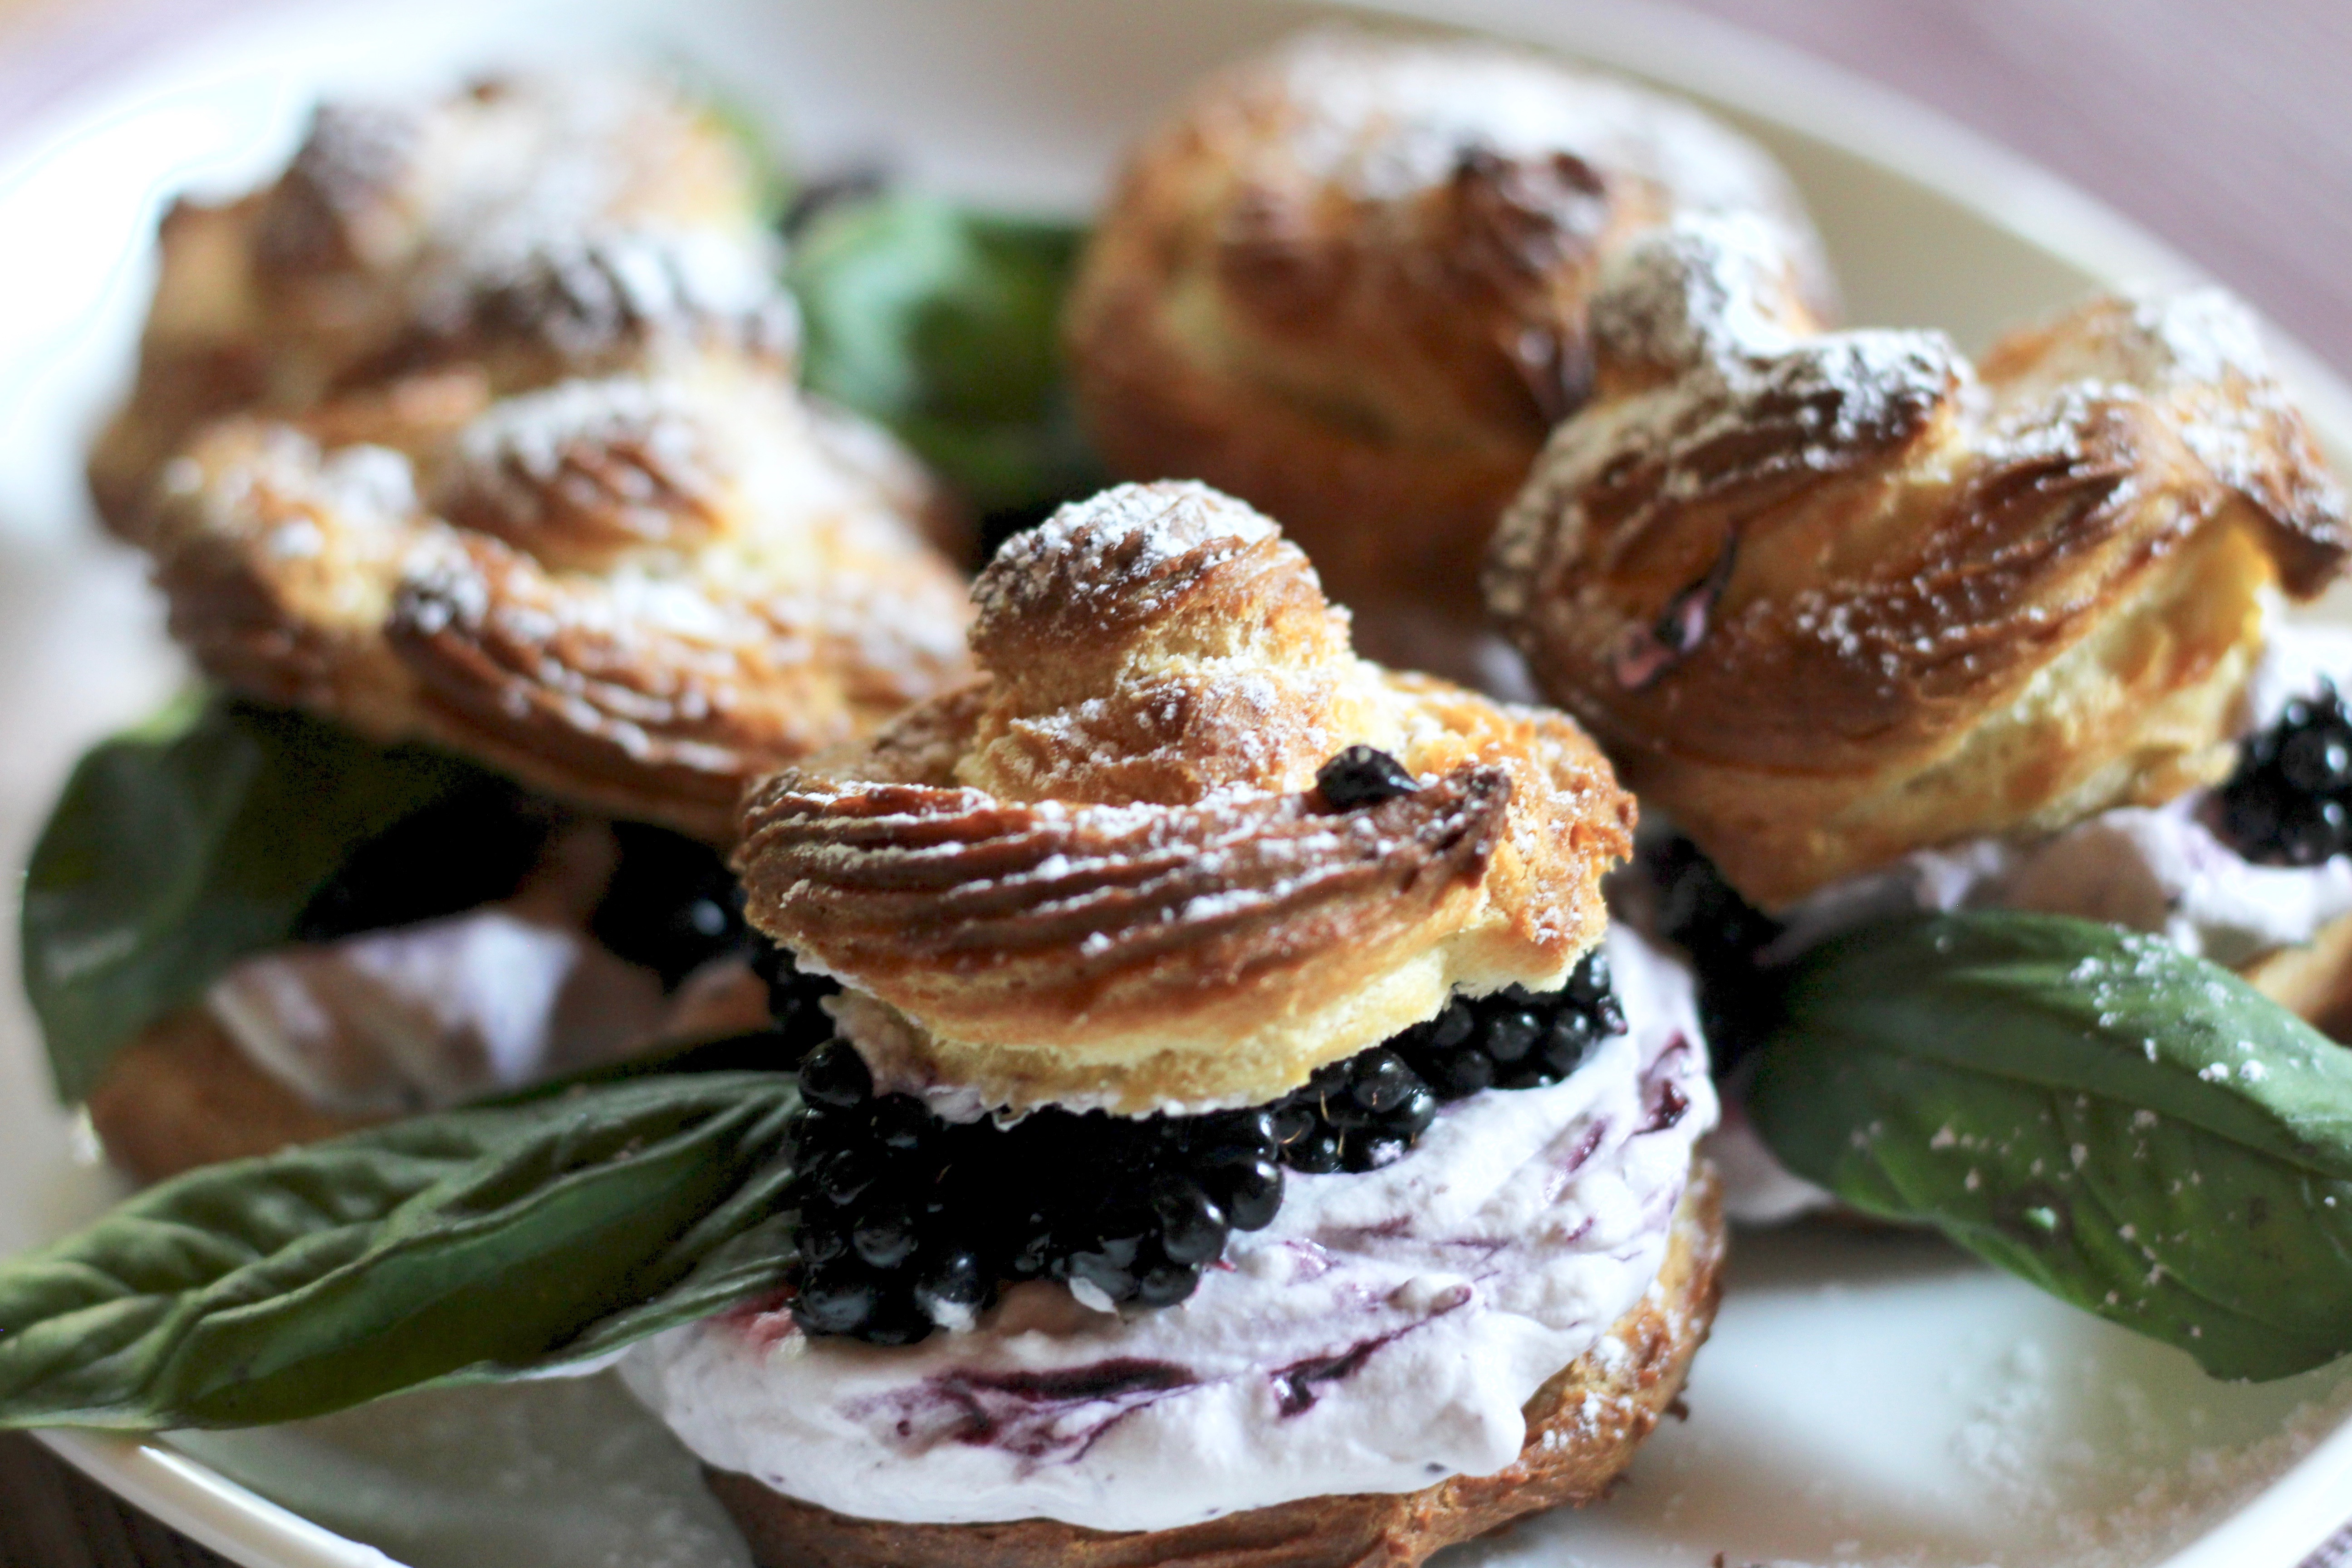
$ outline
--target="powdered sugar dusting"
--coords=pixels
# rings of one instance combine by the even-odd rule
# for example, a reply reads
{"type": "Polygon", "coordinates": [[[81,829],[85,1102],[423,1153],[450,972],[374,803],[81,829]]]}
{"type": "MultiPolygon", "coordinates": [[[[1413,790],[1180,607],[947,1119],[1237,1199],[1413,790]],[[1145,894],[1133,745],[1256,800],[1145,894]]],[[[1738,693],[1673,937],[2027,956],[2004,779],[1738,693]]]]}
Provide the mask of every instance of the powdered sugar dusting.
{"type": "Polygon", "coordinates": [[[1278,527],[1249,506],[1197,481],[1165,481],[1152,484],[1123,484],[1061,508],[1045,523],[1009,540],[975,583],[972,592],[981,626],[1048,607],[1079,584],[1090,598],[1111,602],[1130,601],[1162,577],[1172,564],[1188,557],[1202,568],[1231,557],[1249,546],[1279,537],[1278,527]]]}
{"type": "Polygon", "coordinates": [[[1605,264],[1591,308],[1591,331],[1599,352],[1620,360],[1676,369],[1707,363],[1781,353],[1795,343],[1794,324],[1781,312],[1792,302],[1786,243],[1779,230],[1753,214],[1681,218],[1618,252],[1605,264]]]}
{"type": "Polygon", "coordinates": [[[664,468],[684,472],[708,458],[682,393],[675,384],[620,376],[609,379],[568,381],[541,392],[518,395],[499,402],[459,433],[457,459],[472,481],[497,487],[507,473],[543,485],[556,478],[570,450],[579,444],[601,445],[624,438],[641,443],[664,468]]]}
{"type": "Polygon", "coordinates": [[[1478,150],[1509,158],[1542,159],[1563,153],[1656,182],[1695,209],[1795,209],[1783,175],[1759,149],[1693,107],[1620,79],[1586,72],[1534,51],[1478,40],[1387,39],[1351,30],[1328,28],[1295,38],[1274,57],[1267,68],[1278,90],[1301,108],[1303,118],[1287,148],[1307,170],[1370,201],[1396,200],[1448,177],[1466,153],[1478,150]]]}
{"type": "Polygon", "coordinates": [[[1767,232],[1747,219],[1684,217],[1631,244],[1604,266],[1592,310],[1604,383],[1642,367],[1666,374],[1662,384],[1601,399],[1556,430],[1498,528],[1487,579],[1490,603],[1506,618],[1527,615],[1541,557],[1555,547],[1571,552],[1582,546],[1581,501],[1602,475],[1642,475],[1649,508],[1677,505],[1779,475],[1838,472],[1906,438],[1972,386],[1972,371],[1941,332],[1881,330],[1801,335],[1806,321],[1767,232]]]}
{"type": "Polygon", "coordinates": [[[2069,1568],[2137,1568],[2182,1548],[2229,1511],[2242,1505],[2352,1416],[2352,1382],[2346,1382],[2291,1407],[2269,1436],[2246,1443],[2193,1445],[2178,1457],[2164,1453],[2168,1435],[2154,1428],[2150,1391],[2133,1380],[2104,1377],[2087,1386],[2084,1369],[2060,1365],[2048,1348],[2030,1338],[2014,1345],[1954,1436],[1955,1458],[2003,1505],[2044,1521],[2056,1560],[2069,1568]],[[2024,1436],[2084,1424],[2059,1415],[2067,1405],[2107,1414],[2118,1436],[2102,1445],[2077,1438],[2062,1444],[2034,1443],[2024,1436]],[[2069,1506],[2069,1500],[2104,1495],[2116,1500],[2096,1509],[2069,1506]]]}

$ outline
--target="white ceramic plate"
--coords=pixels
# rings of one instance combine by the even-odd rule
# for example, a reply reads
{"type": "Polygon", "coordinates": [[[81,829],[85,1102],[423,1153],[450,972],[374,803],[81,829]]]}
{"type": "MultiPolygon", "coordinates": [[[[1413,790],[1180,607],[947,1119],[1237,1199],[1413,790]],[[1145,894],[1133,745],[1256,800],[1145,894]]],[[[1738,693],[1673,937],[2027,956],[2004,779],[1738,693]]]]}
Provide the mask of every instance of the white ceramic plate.
{"type": "MultiPolygon", "coordinates": [[[[772,121],[812,165],[882,154],[922,181],[997,202],[1084,210],[1127,135],[1203,66],[1331,13],[1295,0],[993,0],[950,6],[941,0],[366,0],[360,4],[149,7],[137,26],[89,22],[37,57],[0,62],[0,110],[18,110],[0,153],[0,860],[17,865],[50,794],[82,745],[151,705],[178,678],[135,562],[98,543],[79,495],[78,450],[125,375],[148,281],[151,225],[169,193],[249,182],[285,153],[316,93],[587,50],[685,58],[772,121]]],[[[1699,1568],[1709,1562],[2014,1568],[2288,1568],[2352,1514],[2352,1366],[2257,1388],[2210,1384],[2183,1356],[2102,1325],[1927,1240],[1823,1230],[1742,1238],[1717,1336],[1696,1366],[1688,1423],[1667,1425],[1610,1502],[1466,1549],[1465,1559],[1601,1568],[1699,1568]]],[[[588,1565],[736,1568],[745,1553],[678,1448],[605,1380],[415,1397],[298,1427],[144,1443],[57,1436],[59,1452],[175,1527],[256,1568],[588,1565]]],[[[1509,0],[1455,0],[1444,15],[1647,74],[1727,110],[1784,158],[1821,220],[1856,321],[1945,326],[1969,346],[2105,280],[2184,277],[2168,254],[2056,182],[1878,91],[1715,26],[1666,14],[1509,0]]],[[[13,973],[0,978],[0,1253],[31,1244],[94,1213],[112,1190],[50,1102],[13,973]]],[[[2352,399],[2291,349],[2283,353],[2340,468],[2352,446],[2352,399]]]]}

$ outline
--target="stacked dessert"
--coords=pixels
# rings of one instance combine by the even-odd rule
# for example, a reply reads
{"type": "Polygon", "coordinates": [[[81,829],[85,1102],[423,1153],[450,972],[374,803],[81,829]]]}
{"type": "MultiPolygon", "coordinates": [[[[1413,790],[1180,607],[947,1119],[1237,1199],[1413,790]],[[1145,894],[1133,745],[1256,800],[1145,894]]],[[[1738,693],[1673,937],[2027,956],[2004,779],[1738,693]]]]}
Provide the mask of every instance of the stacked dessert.
{"type": "Polygon", "coordinates": [[[1407,1561],[1525,1510],[1598,1495],[1673,1396],[1711,1316],[1719,1237],[1710,1189],[1692,1156],[1715,1107],[1685,973],[1640,936],[1610,927],[1599,881],[1631,849],[1632,803],[1571,722],[1360,660],[1304,556],[1258,513],[1202,486],[1116,489],[1011,542],[975,585],[975,682],[915,707],[869,742],[783,771],[751,796],[737,856],[751,921],[791,955],[774,965],[782,1010],[803,1019],[815,1000],[840,1031],[800,1063],[797,1262],[788,1300],[677,1330],[631,1353],[627,1378],[709,1464],[768,1562],[963,1562],[971,1551],[1133,1554],[1141,1531],[1154,1561],[1234,1551],[1298,1562],[1302,1532],[1333,1532],[1329,1561],[1407,1561]]]}
{"type": "Polygon", "coordinates": [[[1817,304],[1832,291],[1810,221],[1783,173],[1759,147],[1688,104],[1532,51],[1470,39],[1402,38],[1337,28],[1307,34],[1212,76],[1137,146],[1100,220],[1073,292],[1066,330],[1082,414],[1113,471],[1137,479],[1185,475],[1220,486],[1277,517],[1312,557],[1376,658],[1486,679],[1477,570],[1485,542],[1552,427],[1584,405],[1594,387],[1587,310],[1597,269],[1631,241],[1676,215],[1742,213],[1765,224],[1817,304]]]}

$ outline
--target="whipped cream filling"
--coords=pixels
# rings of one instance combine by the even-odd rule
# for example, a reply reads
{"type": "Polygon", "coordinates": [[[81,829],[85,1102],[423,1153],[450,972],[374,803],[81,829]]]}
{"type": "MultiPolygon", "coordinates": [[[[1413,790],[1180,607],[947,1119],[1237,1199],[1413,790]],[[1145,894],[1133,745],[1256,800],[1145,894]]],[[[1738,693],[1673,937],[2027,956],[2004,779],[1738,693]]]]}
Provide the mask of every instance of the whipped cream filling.
{"type": "Polygon", "coordinates": [[[1236,1234],[1192,1298],[1173,1309],[1124,1314],[1094,1310],[1048,1282],[1016,1287],[975,1328],[896,1349],[801,1334],[786,1309],[746,1310],[667,1332],[631,1350],[621,1364],[625,1381],[704,1461],[836,1511],[876,1520],[954,1523],[1042,1517],[1100,1530],[1155,1530],[1315,1495],[1416,1490],[1453,1474],[1492,1474],[1515,1459],[1526,1437],[1521,1406],[1553,1373],[1595,1347],[1654,1284],[1697,1140],[1717,1114],[1686,969],[1637,934],[1617,927],[1606,943],[1628,1026],[1565,1081],[1545,1089],[1485,1092],[1444,1108],[1415,1149],[1381,1171],[1287,1177],[1284,1207],[1265,1230],[1236,1234]]]}
{"type": "MultiPolygon", "coordinates": [[[[1766,956],[1786,959],[1855,926],[1897,913],[2001,908],[2078,916],[2161,936],[2191,954],[2233,967],[2311,940],[2327,924],[2352,912],[2352,855],[2308,867],[2267,866],[2247,860],[2215,836],[2203,820],[2214,792],[2198,789],[2157,808],[2124,807],[2100,813],[2048,837],[2023,843],[1987,837],[1915,852],[1888,868],[1822,889],[1780,916],[1788,929],[1766,956]]],[[[2326,681],[2352,689],[2352,628],[2272,620],[2263,653],[2249,682],[2243,733],[2255,733],[2276,723],[2291,700],[2315,695],[2326,681]]]]}
{"type": "Polygon", "coordinates": [[[236,964],[208,990],[206,1006],[247,1058],[318,1108],[354,1115],[396,1115],[439,1109],[614,1058],[656,1032],[666,1008],[653,973],[620,959],[581,931],[536,922],[492,905],[441,919],[267,952],[236,964]]]}

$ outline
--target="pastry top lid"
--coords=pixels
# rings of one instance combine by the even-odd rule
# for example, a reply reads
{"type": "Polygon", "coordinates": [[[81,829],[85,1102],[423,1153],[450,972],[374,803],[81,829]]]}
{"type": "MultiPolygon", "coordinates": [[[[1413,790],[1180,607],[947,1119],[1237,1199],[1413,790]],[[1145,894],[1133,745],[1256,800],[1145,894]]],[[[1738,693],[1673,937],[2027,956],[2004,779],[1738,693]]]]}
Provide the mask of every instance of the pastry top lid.
{"type": "Polygon", "coordinates": [[[2218,290],[2098,298],[2045,325],[2009,335],[1974,364],[1937,331],[1819,331],[1770,234],[1745,218],[1685,219],[1650,235],[1607,265],[1592,310],[1599,396],[1557,431],[1497,531],[1486,572],[1487,600],[1526,653],[1541,689],[1594,726],[1636,787],[1696,837],[1748,897],[1775,904],[1930,843],[2055,826],[2111,804],[2153,804],[2223,768],[2268,595],[2315,595],[2352,552],[2341,495],[2267,363],[2249,312],[2218,290]]]}
{"type": "Polygon", "coordinates": [[[982,678],[910,710],[869,743],[821,755],[765,783],[748,802],[737,859],[755,926],[886,1008],[924,1071],[1002,1104],[1099,1104],[1128,1110],[1258,1102],[1439,1011],[1454,990],[1556,986],[1604,928],[1600,877],[1629,851],[1633,805],[1571,721],[1360,660],[1304,555],[1247,506],[1197,484],[1156,484],[1110,489],[1008,543],[976,584],[971,647],[982,678]],[[1359,789],[1339,754],[1362,745],[1393,757],[1412,784],[1359,789]]]}
{"type": "Polygon", "coordinates": [[[473,757],[561,799],[726,841],[745,784],[777,765],[853,737],[969,675],[963,579],[934,542],[952,541],[958,519],[919,465],[880,430],[802,396],[792,382],[793,311],[740,141],[659,78],[589,71],[490,81],[437,100],[323,107],[289,169],[268,189],[223,206],[180,205],[163,226],[163,267],[134,395],[93,456],[92,481],[114,525],[150,551],[179,637],[211,678],[252,698],[325,713],[378,739],[422,739],[473,757]]]}

